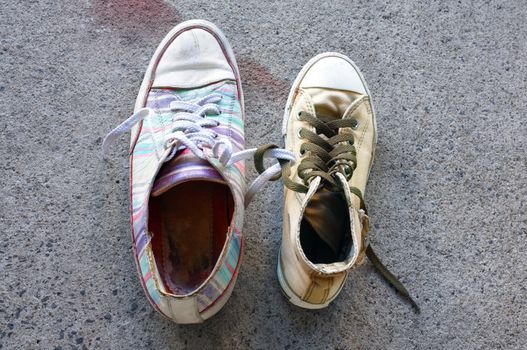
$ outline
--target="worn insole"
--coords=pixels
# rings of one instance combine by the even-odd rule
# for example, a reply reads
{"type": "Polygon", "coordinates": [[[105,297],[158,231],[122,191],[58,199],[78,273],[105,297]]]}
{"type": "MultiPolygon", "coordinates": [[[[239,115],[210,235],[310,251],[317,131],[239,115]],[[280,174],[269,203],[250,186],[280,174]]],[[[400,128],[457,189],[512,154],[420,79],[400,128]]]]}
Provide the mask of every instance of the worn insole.
{"type": "Polygon", "coordinates": [[[212,182],[197,181],[180,184],[158,197],[152,197],[151,201],[156,201],[158,226],[154,236],[154,253],[160,274],[166,287],[175,294],[186,294],[196,289],[210,274],[224,245],[232,208],[230,193],[227,186],[212,182]]]}

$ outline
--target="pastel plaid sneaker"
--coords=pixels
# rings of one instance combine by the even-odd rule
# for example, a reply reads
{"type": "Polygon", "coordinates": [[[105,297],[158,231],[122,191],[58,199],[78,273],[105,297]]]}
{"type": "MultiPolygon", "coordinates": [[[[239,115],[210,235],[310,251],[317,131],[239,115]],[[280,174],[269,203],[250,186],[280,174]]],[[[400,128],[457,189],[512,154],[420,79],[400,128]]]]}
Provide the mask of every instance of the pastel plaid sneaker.
{"type": "Polygon", "coordinates": [[[103,142],[103,153],[107,152],[109,145],[122,134],[131,130],[130,171],[131,216],[133,248],[142,285],[154,308],[177,323],[199,323],[217,313],[227,301],[233,289],[240,265],[243,242],[241,231],[243,224],[244,208],[259,188],[269,179],[280,173],[280,164],[269,167],[247,190],[243,161],[254,156],[293,160],[292,154],[277,149],[245,150],[244,131],[244,102],[239,72],[233,52],[226,38],[218,28],[206,21],[193,20],[178,25],[163,39],[150,62],[137,98],[134,114],[110,133],[103,142]]]}
{"type": "Polygon", "coordinates": [[[286,106],[283,127],[286,149],[290,150],[301,160],[298,164],[284,167],[284,217],[283,235],[277,271],[280,284],[290,302],[301,307],[315,309],[326,307],[339,293],[351,269],[363,263],[366,254],[378,270],[396,289],[416,306],[404,287],[380,262],[366,241],[368,233],[368,218],[363,196],[374,155],[376,140],[376,122],[369,91],[359,70],[348,57],[335,53],[324,53],[315,57],[306,64],[294,82],[286,106]]]}

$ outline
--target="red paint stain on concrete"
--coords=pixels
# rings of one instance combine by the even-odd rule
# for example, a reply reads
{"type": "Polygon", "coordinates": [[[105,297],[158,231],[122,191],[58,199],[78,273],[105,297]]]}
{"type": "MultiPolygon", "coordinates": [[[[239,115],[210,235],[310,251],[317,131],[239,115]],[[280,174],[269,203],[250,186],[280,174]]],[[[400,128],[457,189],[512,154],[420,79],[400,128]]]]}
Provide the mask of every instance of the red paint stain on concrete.
{"type": "Polygon", "coordinates": [[[291,85],[283,79],[270,72],[268,68],[258,62],[250,57],[242,56],[238,59],[239,70],[240,68],[245,94],[251,94],[251,90],[259,94],[264,94],[268,97],[285,103],[291,85]]]}
{"type": "Polygon", "coordinates": [[[162,0],[92,0],[92,7],[94,12],[95,18],[99,24],[119,31],[124,35],[129,36],[148,36],[155,33],[162,33],[166,32],[181,21],[181,16],[175,8],[162,0]]]}

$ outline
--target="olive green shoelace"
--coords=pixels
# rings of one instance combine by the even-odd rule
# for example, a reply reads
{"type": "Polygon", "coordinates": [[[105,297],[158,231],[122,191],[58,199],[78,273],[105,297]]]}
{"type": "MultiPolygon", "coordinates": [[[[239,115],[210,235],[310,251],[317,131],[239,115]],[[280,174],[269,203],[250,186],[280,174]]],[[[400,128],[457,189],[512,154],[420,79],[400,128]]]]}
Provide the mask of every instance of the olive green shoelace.
{"type": "MultiPolygon", "coordinates": [[[[354,144],[353,134],[340,128],[356,128],[358,122],[354,119],[338,119],[325,122],[315,115],[304,112],[298,113],[298,119],[307,123],[314,128],[316,132],[303,128],[299,131],[299,136],[307,141],[301,145],[300,151],[302,158],[296,172],[303,183],[298,183],[291,180],[291,169],[288,161],[279,160],[282,168],[282,174],[271,180],[278,180],[281,176],[285,186],[295,192],[308,193],[309,183],[318,176],[322,179],[320,186],[324,186],[332,191],[342,191],[341,185],[334,179],[337,172],[342,173],[349,182],[357,165],[356,150],[354,144]]],[[[411,304],[416,312],[420,312],[418,306],[402,283],[389,271],[376,255],[369,244],[366,249],[366,255],[370,260],[378,273],[390,284],[411,304]]],[[[256,170],[261,174],[265,169],[263,162],[263,154],[269,149],[278,147],[272,144],[260,146],[253,157],[256,170]]],[[[366,208],[361,191],[357,188],[349,186],[350,191],[360,199],[360,207],[367,214],[366,208]]],[[[363,97],[357,104],[365,102],[368,97],[363,97]]]]}

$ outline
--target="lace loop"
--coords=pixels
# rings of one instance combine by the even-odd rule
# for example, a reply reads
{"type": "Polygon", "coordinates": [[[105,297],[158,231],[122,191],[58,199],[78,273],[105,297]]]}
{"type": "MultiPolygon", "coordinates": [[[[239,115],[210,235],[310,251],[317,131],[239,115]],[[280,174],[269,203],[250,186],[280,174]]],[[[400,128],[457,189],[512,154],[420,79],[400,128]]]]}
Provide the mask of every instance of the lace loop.
{"type": "MultiPolygon", "coordinates": [[[[263,163],[264,157],[266,152],[271,149],[276,149],[279,147],[273,144],[266,144],[257,148],[257,149],[254,156],[254,162],[255,168],[259,174],[262,174],[266,170],[263,163]]],[[[277,175],[269,179],[271,181],[275,181],[281,178],[281,174],[277,174],[277,175]]]]}

